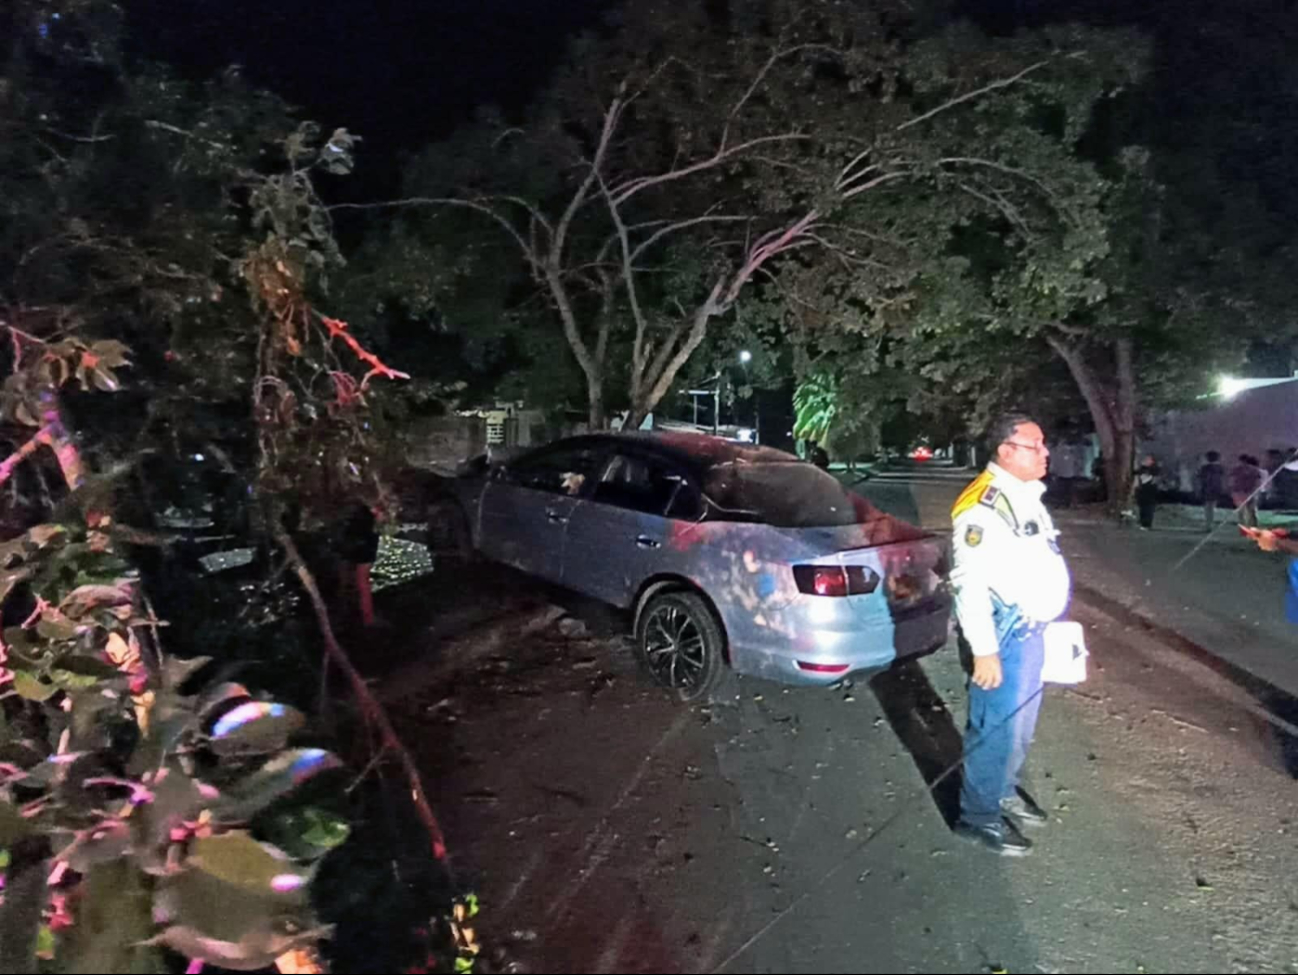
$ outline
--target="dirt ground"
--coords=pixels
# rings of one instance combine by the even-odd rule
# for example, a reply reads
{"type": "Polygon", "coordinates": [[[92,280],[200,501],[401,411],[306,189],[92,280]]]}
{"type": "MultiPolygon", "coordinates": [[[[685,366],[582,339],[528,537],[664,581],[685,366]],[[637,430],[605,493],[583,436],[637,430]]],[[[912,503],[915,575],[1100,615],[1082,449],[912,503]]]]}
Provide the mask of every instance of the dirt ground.
{"type": "Polygon", "coordinates": [[[523,972],[1298,972],[1298,729],[1260,704],[1255,695],[1152,635],[1113,607],[1080,604],[1074,615],[1089,627],[1094,676],[1084,689],[1050,692],[1034,757],[1032,789],[1054,818],[1032,859],[1007,864],[957,842],[948,829],[957,778],[937,779],[958,763],[964,680],[954,653],[946,652],[859,686],[809,692],[736,679],[708,706],[684,708],[669,701],[638,672],[614,615],[559,598],[512,576],[488,572],[485,578],[415,584],[384,598],[406,634],[378,684],[422,766],[449,834],[457,871],[484,899],[482,934],[523,972]]]}

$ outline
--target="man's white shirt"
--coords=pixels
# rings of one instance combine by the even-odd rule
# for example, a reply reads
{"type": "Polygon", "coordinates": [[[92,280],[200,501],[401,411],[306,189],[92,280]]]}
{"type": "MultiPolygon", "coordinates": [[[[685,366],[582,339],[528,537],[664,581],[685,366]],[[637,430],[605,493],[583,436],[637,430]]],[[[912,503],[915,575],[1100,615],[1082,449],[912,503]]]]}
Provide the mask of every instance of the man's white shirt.
{"type": "Polygon", "coordinates": [[[953,582],[956,616],[975,656],[990,656],[1000,652],[994,616],[993,593],[1006,606],[1018,608],[1025,620],[1042,625],[1056,621],[1066,612],[1071,592],[1071,578],[1058,544],[1059,534],[1044,503],[1045,486],[1039,481],[1023,482],[993,463],[962,495],[953,512],[953,582]]]}

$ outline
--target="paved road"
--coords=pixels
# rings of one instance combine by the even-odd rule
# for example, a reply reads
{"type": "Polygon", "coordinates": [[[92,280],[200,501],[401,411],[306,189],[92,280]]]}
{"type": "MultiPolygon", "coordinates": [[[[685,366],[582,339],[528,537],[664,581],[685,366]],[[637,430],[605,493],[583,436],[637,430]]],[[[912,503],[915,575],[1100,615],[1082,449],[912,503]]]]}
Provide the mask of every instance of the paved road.
{"type": "MultiPolygon", "coordinates": [[[[1298,730],[1259,710],[1251,696],[1213,670],[1126,621],[1082,605],[1098,670],[1084,692],[1051,692],[1034,758],[1034,791],[1056,818],[1032,860],[1007,864],[956,843],[949,830],[953,780],[928,788],[958,757],[964,681],[949,651],[860,688],[809,692],[738,680],[710,707],[682,710],[645,685],[617,637],[617,619],[593,613],[588,635],[551,629],[518,638],[519,613],[482,600],[493,633],[459,669],[432,654],[428,680],[408,670],[394,709],[436,789],[460,870],[486,900],[483,931],[525,970],[540,972],[825,972],[1298,973],[1298,821],[1295,802],[1298,730]]],[[[494,583],[517,597],[517,582],[494,583]]]]}

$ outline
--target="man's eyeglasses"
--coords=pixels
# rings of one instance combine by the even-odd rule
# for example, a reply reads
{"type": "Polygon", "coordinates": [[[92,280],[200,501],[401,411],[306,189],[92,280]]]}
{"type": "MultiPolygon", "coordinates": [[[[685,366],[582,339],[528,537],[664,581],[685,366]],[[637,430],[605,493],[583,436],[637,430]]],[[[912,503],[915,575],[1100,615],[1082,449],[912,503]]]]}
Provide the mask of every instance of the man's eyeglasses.
{"type": "Polygon", "coordinates": [[[1027,444],[1011,441],[1004,441],[1005,445],[1038,453],[1044,452],[1047,448],[1046,443],[1034,444],[1027,444]]]}

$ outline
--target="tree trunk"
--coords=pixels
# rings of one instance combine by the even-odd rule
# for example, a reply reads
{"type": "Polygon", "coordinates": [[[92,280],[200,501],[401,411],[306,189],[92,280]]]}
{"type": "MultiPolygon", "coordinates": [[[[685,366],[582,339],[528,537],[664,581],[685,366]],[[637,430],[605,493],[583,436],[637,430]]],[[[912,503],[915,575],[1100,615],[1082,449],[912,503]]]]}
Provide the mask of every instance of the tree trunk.
{"type": "MultiPolygon", "coordinates": [[[[711,294],[694,312],[687,332],[665,342],[657,357],[647,366],[647,376],[633,378],[633,400],[626,427],[635,430],[654,410],[670,390],[680,372],[705,339],[712,319],[724,311],[719,303],[725,284],[724,278],[715,287],[711,294]]],[[[720,410],[719,387],[716,408],[720,410]]]]}
{"type": "Polygon", "coordinates": [[[562,322],[565,338],[587,380],[588,388],[589,423],[592,431],[604,429],[606,422],[604,399],[604,365],[603,358],[606,349],[607,331],[607,318],[601,320],[601,330],[594,355],[583,338],[575,307],[567,291],[560,269],[556,263],[546,267],[546,280],[562,322]]]}
{"type": "Polygon", "coordinates": [[[602,375],[598,371],[593,375],[588,375],[588,398],[589,406],[588,419],[591,432],[595,432],[605,429],[607,425],[607,418],[605,405],[602,375]]]}
{"type": "Polygon", "coordinates": [[[1120,466],[1111,482],[1119,486],[1121,503],[1126,504],[1132,495],[1136,457],[1136,422],[1137,400],[1133,342],[1129,337],[1115,341],[1116,389],[1114,416],[1116,451],[1116,461],[1120,466]]]}
{"type": "Polygon", "coordinates": [[[1100,378],[1081,350],[1060,336],[1050,335],[1047,340],[1065,362],[1085,399],[1099,438],[1103,457],[1109,509],[1115,514],[1120,513],[1130,500],[1134,476],[1136,385],[1133,363],[1133,347],[1130,339],[1119,339],[1114,346],[1116,380],[1111,388],[1100,378]]]}

